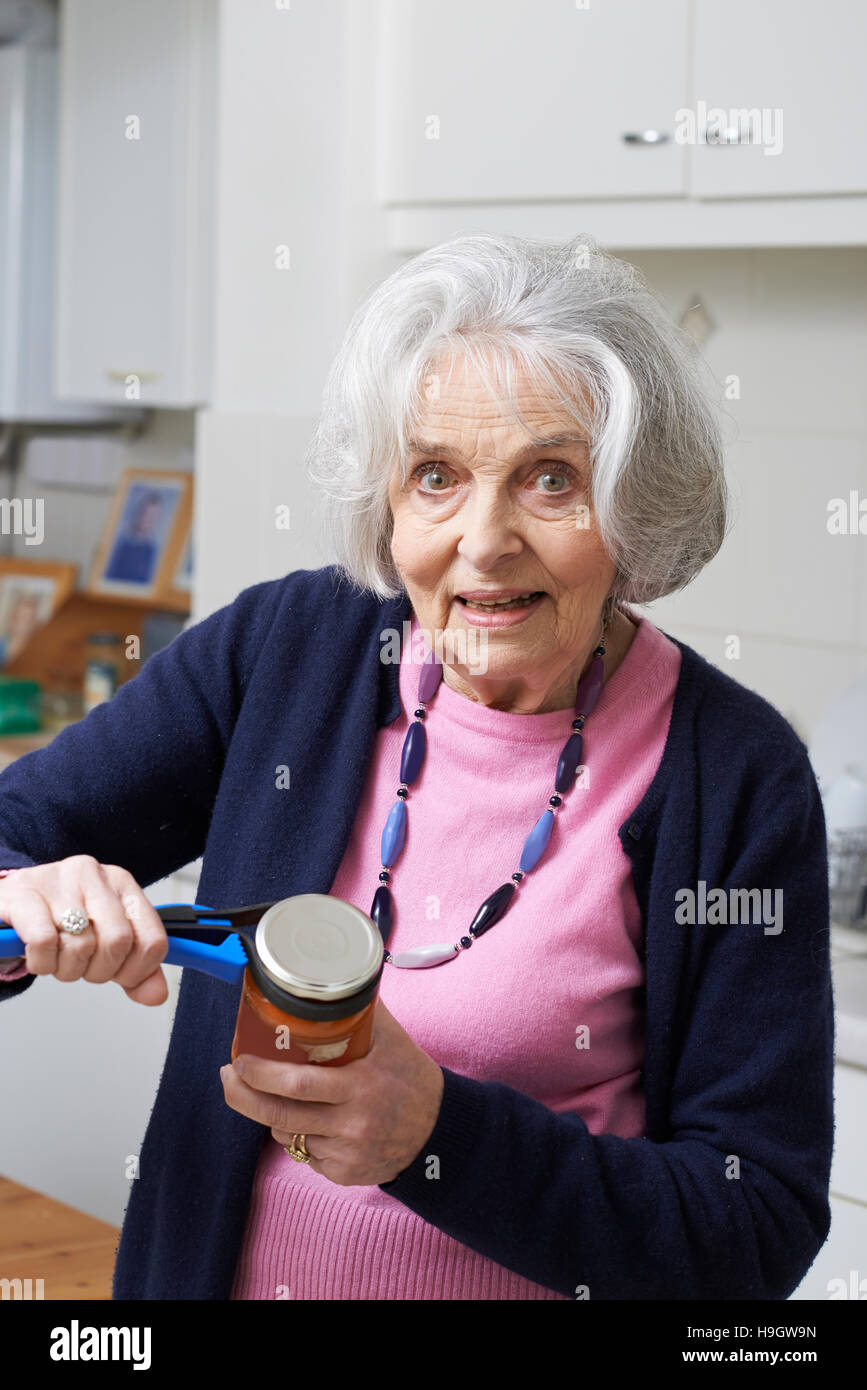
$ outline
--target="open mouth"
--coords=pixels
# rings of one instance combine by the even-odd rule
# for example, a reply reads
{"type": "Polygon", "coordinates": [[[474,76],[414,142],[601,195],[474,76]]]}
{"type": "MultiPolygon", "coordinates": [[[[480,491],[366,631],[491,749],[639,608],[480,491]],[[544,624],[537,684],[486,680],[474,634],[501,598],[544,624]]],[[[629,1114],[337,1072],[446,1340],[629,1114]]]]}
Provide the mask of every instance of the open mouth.
{"type": "Polygon", "coordinates": [[[466,607],[486,612],[501,612],[528,606],[544,596],[544,591],[535,591],[507,600],[487,603],[475,600],[469,600],[456,596],[459,602],[466,607]]]}

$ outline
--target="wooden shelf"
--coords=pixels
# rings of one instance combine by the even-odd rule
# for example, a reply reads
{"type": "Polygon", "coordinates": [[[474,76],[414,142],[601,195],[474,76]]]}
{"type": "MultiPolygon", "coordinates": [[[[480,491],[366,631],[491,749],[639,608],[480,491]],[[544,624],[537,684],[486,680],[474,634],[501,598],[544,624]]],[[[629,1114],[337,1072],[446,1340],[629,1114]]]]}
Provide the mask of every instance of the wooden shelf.
{"type": "MultiPolygon", "coordinates": [[[[145,620],[152,614],[170,611],[163,605],[119,598],[104,598],[82,591],[75,591],[61,604],[48,622],[34,632],[26,646],[2,671],[3,675],[37,680],[45,690],[82,689],[86,664],[87,635],[96,631],[116,631],[125,638],[138,637],[140,650],[145,620]]],[[[121,683],[137,674],[142,661],[129,659],[123,663],[121,683]]]]}

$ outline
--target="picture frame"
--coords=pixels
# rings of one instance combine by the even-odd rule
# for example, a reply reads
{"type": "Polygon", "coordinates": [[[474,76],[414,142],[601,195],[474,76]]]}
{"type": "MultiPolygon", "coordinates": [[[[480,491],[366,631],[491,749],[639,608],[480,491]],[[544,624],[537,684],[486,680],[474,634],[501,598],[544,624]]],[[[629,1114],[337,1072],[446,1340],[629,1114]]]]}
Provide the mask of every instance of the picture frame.
{"type": "Polygon", "coordinates": [[[191,571],[192,475],[190,471],[130,468],[121,475],[94,559],[87,588],[92,595],[120,597],[179,611],[189,611],[191,604],[191,571]]]}
{"type": "Polygon", "coordinates": [[[23,557],[0,557],[0,669],[5,669],[15,662],[36,631],[48,623],[60,607],[74,591],[78,569],[74,563],[42,562],[23,557]]]}
{"type": "Polygon", "coordinates": [[[189,530],[186,541],[181,550],[176,568],[172,577],[170,592],[178,597],[178,599],[185,598],[188,607],[191,603],[193,570],[193,544],[192,529],[189,530]]]}

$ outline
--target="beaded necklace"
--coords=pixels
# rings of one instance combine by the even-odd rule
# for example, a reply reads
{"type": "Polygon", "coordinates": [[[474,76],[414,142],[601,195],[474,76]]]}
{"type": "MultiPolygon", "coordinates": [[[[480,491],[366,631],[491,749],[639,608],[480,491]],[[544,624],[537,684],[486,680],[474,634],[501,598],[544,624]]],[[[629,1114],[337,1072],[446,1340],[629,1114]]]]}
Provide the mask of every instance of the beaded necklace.
{"type": "MultiPolygon", "coordinates": [[[[592,654],[590,665],[578,684],[572,732],[560,753],[554,780],[554,793],[524,843],[518,870],[511,875],[511,881],[500,886],[480,905],[466,934],[456,943],[435,943],[392,954],[384,950],[384,962],[400,968],[427,968],[451,961],[499,921],[511,905],[518,885],[541,859],[551,838],[556,810],[562,804],[562,795],[572,787],[582,758],[584,723],[597,704],[603,686],[605,645],[601,639],[592,654]]],[[[435,694],[443,677],[442,664],[433,651],[425,658],[419,678],[417,706],[403,745],[397,801],[393,804],[382,833],[380,882],[369,915],[378,927],[386,946],[394,924],[394,903],[390,887],[391,869],[401,853],[406,836],[408,789],[419,775],[427,750],[427,737],[423,722],[427,704],[435,694]]],[[[601,629],[604,638],[607,620],[601,629]]]]}

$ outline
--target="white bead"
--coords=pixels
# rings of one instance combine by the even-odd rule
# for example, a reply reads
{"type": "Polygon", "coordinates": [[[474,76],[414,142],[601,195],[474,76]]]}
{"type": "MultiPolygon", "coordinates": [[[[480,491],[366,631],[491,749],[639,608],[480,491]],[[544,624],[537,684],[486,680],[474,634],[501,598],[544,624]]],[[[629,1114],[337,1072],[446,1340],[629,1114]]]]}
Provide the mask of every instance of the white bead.
{"type": "Polygon", "coordinates": [[[451,959],[458,953],[454,944],[438,943],[401,952],[391,958],[392,964],[398,967],[407,968],[421,968],[434,966],[451,959]]]}

